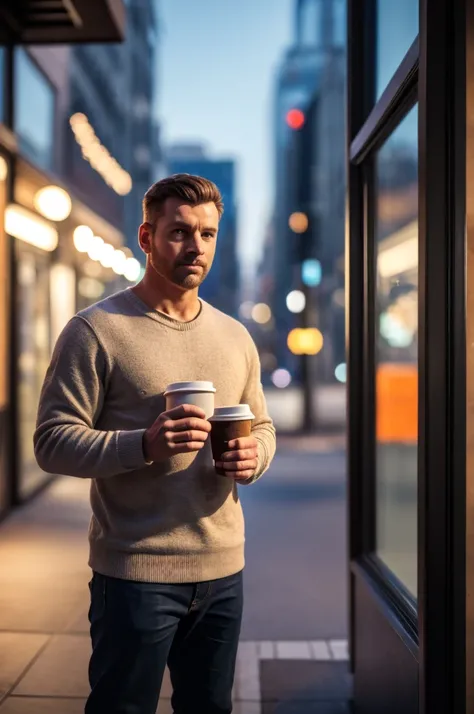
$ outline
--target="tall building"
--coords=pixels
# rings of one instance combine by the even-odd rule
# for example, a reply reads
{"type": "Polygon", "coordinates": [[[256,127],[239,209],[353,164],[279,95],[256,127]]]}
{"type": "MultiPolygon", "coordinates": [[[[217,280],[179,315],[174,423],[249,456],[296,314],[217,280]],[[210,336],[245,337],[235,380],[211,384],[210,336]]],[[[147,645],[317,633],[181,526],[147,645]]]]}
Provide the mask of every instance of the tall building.
{"type": "Polygon", "coordinates": [[[125,41],[120,45],[80,45],[72,49],[70,64],[70,105],[68,121],[79,115],[85,115],[90,128],[113,159],[118,179],[105,177],[83,161],[83,148],[78,142],[73,127],[69,127],[67,138],[67,162],[65,169],[67,177],[87,196],[87,200],[99,210],[127,236],[128,246],[138,259],[144,261],[137,242],[137,229],[141,221],[141,203],[144,193],[153,181],[159,135],[152,113],[156,76],[156,52],[158,41],[158,25],[155,0],[129,0],[126,4],[127,31],[125,41]]]}
{"type": "MultiPolygon", "coordinates": [[[[294,213],[303,211],[303,202],[311,218],[305,239],[305,248],[308,258],[315,245],[319,217],[316,209],[319,142],[318,138],[319,106],[326,81],[328,63],[336,48],[343,48],[345,32],[345,0],[298,0],[295,5],[295,33],[293,46],[286,52],[277,76],[275,100],[275,197],[274,220],[275,224],[274,277],[275,289],[273,293],[272,305],[277,335],[277,358],[279,366],[289,368],[294,377],[298,379],[298,362],[287,348],[286,339],[290,330],[297,325],[299,318],[287,310],[286,297],[291,290],[298,287],[301,280],[301,253],[299,247],[303,239],[289,227],[289,218],[294,213]]],[[[339,112],[343,116],[343,96],[339,112]]]]}
{"type": "Polygon", "coordinates": [[[198,175],[213,181],[221,191],[224,204],[224,213],[221,219],[215,257],[213,267],[202,286],[200,293],[203,298],[222,311],[236,317],[240,282],[240,269],[237,254],[237,228],[236,169],[235,161],[230,159],[213,159],[208,157],[203,145],[177,145],[168,149],[166,162],[168,174],[185,173],[198,175]]]}

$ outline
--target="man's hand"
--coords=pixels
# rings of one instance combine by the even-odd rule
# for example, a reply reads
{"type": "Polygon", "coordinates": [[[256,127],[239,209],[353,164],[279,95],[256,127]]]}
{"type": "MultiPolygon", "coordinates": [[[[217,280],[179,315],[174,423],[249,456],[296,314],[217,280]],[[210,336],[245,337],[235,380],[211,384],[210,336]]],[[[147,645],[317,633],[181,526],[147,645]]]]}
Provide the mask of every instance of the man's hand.
{"type": "Polygon", "coordinates": [[[144,455],[147,462],[158,462],[163,461],[177,454],[195,452],[203,448],[211,430],[211,425],[205,418],[205,414],[203,410],[193,405],[182,405],[162,413],[145,433],[143,441],[144,455]]]}
{"type": "Polygon", "coordinates": [[[216,462],[216,467],[224,470],[226,475],[238,480],[247,480],[253,477],[257,467],[258,443],[254,436],[249,436],[236,439],[229,442],[229,451],[225,452],[221,457],[221,461],[216,462]]]}

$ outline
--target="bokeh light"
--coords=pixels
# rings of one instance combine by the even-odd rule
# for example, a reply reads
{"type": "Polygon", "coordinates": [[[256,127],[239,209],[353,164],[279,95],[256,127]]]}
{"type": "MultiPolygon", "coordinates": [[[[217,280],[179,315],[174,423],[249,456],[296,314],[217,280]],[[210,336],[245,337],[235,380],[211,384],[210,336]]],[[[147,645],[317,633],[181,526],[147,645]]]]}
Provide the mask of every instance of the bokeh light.
{"type": "Polygon", "coordinates": [[[270,308],[267,304],[263,303],[257,303],[253,308],[251,314],[252,318],[256,323],[261,324],[265,324],[269,322],[272,317],[272,313],[270,308]]]}
{"type": "Polygon", "coordinates": [[[286,304],[289,311],[295,314],[300,313],[305,309],[306,303],[306,298],[303,292],[299,290],[295,290],[290,292],[287,296],[286,300],[286,304]]]}
{"type": "Polygon", "coordinates": [[[290,372],[288,370],[280,368],[281,369],[276,369],[273,373],[271,377],[273,383],[275,387],[282,389],[288,387],[292,380],[290,372]]]}
{"type": "Polygon", "coordinates": [[[291,230],[295,233],[300,234],[305,233],[307,229],[309,224],[308,218],[306,214],[302,212],[295,212],[290,215],[289,220],[289,226],[291,230]]]}
{"type": "Polygon", "coordinates": [[[298,355],[317,355],[323,347],[324,341],[322,333],[316,328],[296,328],[291,330],[288,336],[287,343],[288,347],[293,354],[298,355]]]}
{"type": "Polygon", "coordinates": [[[303,111],[299,109],[292,109],[287,112],[286,118],[286,122],[289,127],[294,130],[299,130],[304,126],[305,120],[305,116],[303,111]]]}
{"type": "Polygon", "coordinates": [[[322,269],[321,264],[318,260],[312,259],[308,259],[303,262],[302,267],[302,280],[305,285],[309,287],[315,287],[320,285],[322,277],[322,269]]]}
{"type": "Polygon", "coordinates": [[[346,363],[340,363],[335,369],[335,377],[338,381],[342,383],[346,383],[347,375],[346,363]]]}

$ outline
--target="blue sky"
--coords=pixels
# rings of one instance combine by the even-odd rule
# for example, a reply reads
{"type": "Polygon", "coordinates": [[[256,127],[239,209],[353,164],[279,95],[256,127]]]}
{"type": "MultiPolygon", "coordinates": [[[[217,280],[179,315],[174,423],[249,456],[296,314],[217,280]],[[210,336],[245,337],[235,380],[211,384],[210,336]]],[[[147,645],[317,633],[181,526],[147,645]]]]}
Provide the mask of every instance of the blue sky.
{"type": "Polygon", "coordinates": [[[272,162],[272,98],[275,70],[285,48],[291,43],[294,0],[165,0],[160,1],[161,31],[157,96],[157,111],[162,123],[164,142],[169,143],[183,140],[204,141],[213,157],[234,157],[238,163],[238,194],[240,217],[238,253],[247,264],[253,264],[259,255],[266,224],[270,214],[273,191],[272,162]]]}

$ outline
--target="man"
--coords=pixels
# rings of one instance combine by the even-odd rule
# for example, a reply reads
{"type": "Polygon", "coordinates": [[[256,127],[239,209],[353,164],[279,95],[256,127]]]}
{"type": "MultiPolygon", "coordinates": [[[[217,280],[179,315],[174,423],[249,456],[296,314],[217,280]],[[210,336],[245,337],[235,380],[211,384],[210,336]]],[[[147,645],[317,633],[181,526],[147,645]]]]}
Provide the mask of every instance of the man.
{"type": "Polygon", "coordinates": [[[242,572],[244,564],[244,522],[236,484],[252,484],[267,469],[275,451],[275,432],[264,401],[257,350],[244,327],[198,298],[198,289],[212,265],[223,206],[219,190],[212,182],[196,176],[176,175],[153,184],[144,197],[144,221],[139,230],[139,242],[148,259],[144,279],[136,286],[108,298],[74,316],[59,337],[43,387],[34,442],[37,462],[46,471],[91,479],[92,520],[90,529],[91,603],[89,614],[93,650],[89,670],[91,689],[85,714],[155,714],[164,670],[168,662],[174,691],[172,704],[175,714],[229,714],[242,610],[242,572]],[[227,476],[216,475],[208,438],[211,426],[200,409],[189,404],[166,412],[163,392],[170,382],[207,379],[215,384],[217,405],[248,403],[255,417],[251,436],[231,441],[221,463],[227,476]]]}

